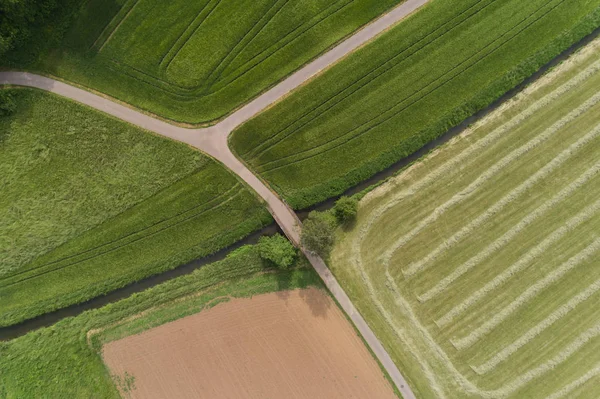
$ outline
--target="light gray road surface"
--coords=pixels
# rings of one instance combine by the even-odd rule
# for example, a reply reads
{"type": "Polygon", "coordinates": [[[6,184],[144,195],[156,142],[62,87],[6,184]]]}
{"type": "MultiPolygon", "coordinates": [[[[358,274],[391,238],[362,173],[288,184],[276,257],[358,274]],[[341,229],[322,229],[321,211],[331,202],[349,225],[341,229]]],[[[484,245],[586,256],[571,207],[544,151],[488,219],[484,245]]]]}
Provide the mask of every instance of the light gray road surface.
{"type": "Polygon", "coordinates": [[[428,0],[408,0],[361,29],[339,44],[213,126],[205,128],[193,129],[176,126],[133,109],[110,99],[50,78],[25,72],[0,72],[0,85],[6,84],[38,88],[66,97],[158,134],[190,145],[210,155],[222,163],[240,177],[265,200],[273,217],[289,239],[302,250],[343,309],[348,315],[405,399],[416,399],[414,394],[385,349],[360,314],[321,258],[309,252],[300,245],[301,223],[294,212],[232,153],[228,146],[228,136],[236,128],[321,72],[374,38],[428,2],[428,0]]]}

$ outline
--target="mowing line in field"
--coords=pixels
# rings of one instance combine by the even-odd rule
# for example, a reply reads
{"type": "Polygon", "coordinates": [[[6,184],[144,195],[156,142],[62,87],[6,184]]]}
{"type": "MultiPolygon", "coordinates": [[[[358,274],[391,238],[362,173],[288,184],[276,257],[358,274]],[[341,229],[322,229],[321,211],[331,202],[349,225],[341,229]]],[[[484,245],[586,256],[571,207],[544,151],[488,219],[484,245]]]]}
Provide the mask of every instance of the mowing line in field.
{"type": "MultiPolygon", "coordinates": [[[[429,360],[424,358],[422,351],[412,337],[405,330],[404,323],[398,323],[380,299],[380,294],[376,291],[363,263],[361,245],[377,221],[388,211],[408,197],[420,191],[443,176],[455,173],[457,166],[470,163],[472,155],[493,144],[504,136],[509,131],[537,112],[590,78],[600,70],[600,61],[597,61],[557,88],[537,101],[502,125],[467,147],[461,152],[428,173],[417,182],[393,195],[389,201],[377,207],[363,224],[353,240],[350,261],[354,269],[358,273],[379,313],[383,316],[385,321],[392,329],[397,337],[406,345],[407,349],[421,366],[430,385],[438,397],[445,398],[444,390],[440,385],[436,375],[430,367],[429,360]]],[[[549,364],[550,368],[538,369],[535,376],[528,372],[526,379],[521,378],[514,383],[499,389],[486,391],[480,389],[471,382],[458,371],[447,355],[417,318],[411,306],[402,296],[393,278],[386,271],[388,288],[398,295],[395,299],[398,305],[398,310],[406,316],[415,326],[428,348],[436,358],[440,359],[443,366],[447,368],[457,383],[465,392],[479,395],[484,398],[497,398],[506,397],[523,386],[530,380],[551,369],[553,364],[549,364]]],[[[505,112],[520,104],[518,100],[507,104],[505,112]]],[[[470,130],[477,130],[478,125],[470,130]]]]}
{"type": "Polygon", "coordinates": [[[552,359],[533,369],[523,374],[514,381],[508,384],[506,388],[496,391],[507,391],[511,393],[521,388],[533,379],[537,378],[546,373],[551,371],[567,360],[593,339],[600,336],[600,324],[597,324],[583,333],[562,351],[552,359]]]}
{"type": "Polygon", "coordinates": [[[278,52],[290,43],[314,27],[345,8],[355,0],[339,0],[329,5],[329,7],[315,15],[311,19],[300,24],[284,36],[267,48],[262,50],[253,56],[243,64],[232,71],[223,75],[224,71],[220,74],[207,94],[212,94],[217,92],[223,87],[232,83],[278,52]],[[218,84],[222,84],[223,86],[215,90],[212,89],[218,84]],[[328,13],[323,17],[319,16],[324,13],[328,13]],[[344,2],[341,6],[337,5],[342,1],[344,2]],[[329,10],[335,8],[332,12],[329,10]],[[299,29],[300,32],[296,33],[299,29]]]}
{"type": "Polygon", "coordinates": [[[582,386],[590,380],[600,375],[600,362],[595,367],[590,370],[580,378],[567,385],[558,391],[550,395],[545,399],[559,399],[564,397],[582,386]]]}
{"type": "MultiPolygon", "coordinates": [[[[42,271],[34,275],[24,277],[16,281],[11,281],[6,284],[5,281],[11,279],[15,276],[10,276],[4,279],[3,284],[0,284],[0,289],[5,288],[54,272],[59,271],[72,266],[106,254],[111,253],[131,244],[144,240],[150,237],[154,236],[179,225],[185,223],[226,204],[238,196],[242,192],[240,191],[220,203],[213,206],[183,220],[167,226],[163,227],[158,230],[119,245],[115,247],[109,248],[97,254],[92,254],[91,256],[57,267],[42,271]]],[[[37,268],[25,270],[24,273],[35,271],[48,265],[43,265],[37,268]]]]}
{"type": "Polygon", "coordinates": [[[221,0],[209,0],[192,22],[191,22],[171,48],[164,56],[159,65],[165,72],[168,69],[172,62],[190,39],[210,16],[219,4],[220,4],[221,0]],[[210,4],[211,8],[209,10],[208,8],[210,4]]]}
{"type": "MultiPolygon", "coordinates": [[[[483,250],[455,269],[447,276],[422,295],[417,297],[420,302],[424,303],[434,298],[447,289],[453,282],[509,243],[514,238],[529,225],[559,204],[594,177],[600,172],[600,161],[591,168],[549,200],[530,213],[507,232],[490,244],[483,250]]],[[[485,218],[486,220],[500,210],[499,202],[462,229],[442,245],[453,246],[456,242],[469,234],[482,223],[479,219],[485,218]]],[[[569,148],[537,172],[520,186],[528,185],[531,180],[538,174],[544,174],[543,179],[555,168],[571,157],[581,146],[573,149],[569,148]]],[[[510,201],[515,198],[511,193],[503,198],[510,201]]],[[[440,246],[434,251],[442,252],[446,247],[440,246]]]]}
{"type": "Polygon", "coordinates": [[[448,25],[454,20],[462,16],[484,0],[480,0],[432,31],[403,49],[378,66],[368,72],[350,84],[321,103],[310,109],[306,112],[255,147],[242,154],[243,157],[250,157],[255,158],[260,156],[271,147],[277,144],[290,135],[294,133],[332,108],[379,77],[396,67],[447,34],[464,23],[494,2],[496,0],[490,0],[482,7],[458,22],[414,51],[401,60],[396,64],[392,64],[395,60],[409,50],[448,25]],[[300,122],[305,119],[305,123],[301,124],[286,134],[280,139],[276,139],[289,128],[300,122]],[[339,99],[335,99],[346,91],[350,91],[339,99]],[[330,106],[326,105],[332,100],[336,100],[330,106]],[[322,106],[327,106],[323,109],[319,110],[322,106]]]}
{"type": "MultiPolygon", "coordinates": [[[[388,282],[388,286],[396,293],[395,299],[399,309],[404,312],[421,334],[423,338],[429,342],[430,348],[436,354],[437,354],[448,369],[455,377],[457,382],[469,393],[475,393],[485,398],[503,398],[522,388],[528,383],[533,380],[552,370],[565,361],[579,350],[592,339],[600,336],[600,323],[585,331],[562,351],[550,360],[537,367],[522,374],[514,380],[506,384],[501,388],[493,390],[483,390],[479,388],[458,371],[446,353],[435,341],[427,329],[421,324],[408,301],[401,294],[395,281],[386,269],[386,277],[388,282]]],[[[600,291],[600,280],[598,280],[586,291],[600,291]]],[[[387,312],[381,303],[377,300],[382,307],[381,310],[387,312]]],[[[476,367],[470,367],[477,372],[476,367]]]]}
{"type": "MultiPolygon", "coordinates": [[[[540,334],[555,323],[568,315],[578,306],[586,301],[600,291],[600,278],[583,291],[573,297],[566,303],[559,307],[546,318],[528,331],[511,344],[507,346],[487,361],[479,366],[471,367],[477,374],[482,375],[488,373],[496,368],[501,363],[505,361],[521,348],[534,339],[540,334]]],[[[580,337],[566,348],[580,347],[587,341],[580,337]]],[[[593,328],[596,335],[600,334],[600,324],[593,328]]],[[[568,352],[568,349],[564,351],[568,352]]]]}
{"type": "Polygon", "coordinates": [[[600,209],[600,200],[598,200],[570,219],[562,226],[551,233],[541,242],[532,248],[525,254],[514,264],[491,280],[461,303],[453,308],[435,323],[439,326],[445,326],[456,317],[463,313],[490,293],[501,286],[517,274],[527,268],[530,264],[534,260],[545,253],[551,246],[577,227],[595,216],[600,209]]]}
{"type": "MultiPolygon", "coordinates": [[[[436,392],[438,398],[442,399],[446,399],[447,397],[436,378],[436,375],[431,368],[428,362],[423,357],[420,350],[416,346],[412,338],[405,333],[404,327],[395,322],[391,315],[379,300],[377,293],[372,284],[371,280],[362,266],[362,257],[360,249],[362,241],[358,235],[354,241],[352,248],[353,257],[351,258],[351,262],[354,268],[359,274],[369,293],[369,296],[373,301],[387,324],[391,327],[395,334],[409,350],[410,354],[415,357],[422,368],[431,388],[436,392]]],[[[465,378],[464,383],[471,384],[465,378]]],[[[476,391],[476,386],[471,387],[476,391]]],[[[360,230],[365,230],[365,226],[360,230]]]]}
{"type": "Polygon", "coordinates": [[[569,272],[587,260],[600,250],[600,238],[597,238],[593,243],[561,265],[529,288],[513,301],[499,312],[489,319],[482,325],[474,330],[464,338],[454,340],[458,347],[468,347],[479,341],[481,338],[489,333],[525,304],[534,298],[541,292],[555,283],[563,277],[569,272]]]}
{"type": "MultiPolygon", "coordinates": [[[[535,102],[526,109],[508,121],[466,148],[454,157],[451,158],[406,189],[400,191],[392,196],[389,201],[382,205],[373,212],[367,223],[369,225],[382,216],[388,211],[406,198],[425,189],[430,184],[438,180],[445,175],[451,175],[455,173],[460,165],[468,165],[471,159],[471,155],[482,151],[487,147],[492,145],[509,131],[517,126],[540,110],[546,107],[554,101],[572,90],[576,87],[590,78],[600,70],[600,61],[597,61],[553,91],[535,102]]],[[[516,101],[508,104],[505,112],[517,105],[516,101]]],[[[471,130],[476,130],[476,127],[471,130]]]]}
{"type": "Polygon", "coordinates": [[[364,122],[354,127],[330,141],[290,155],[285,156],[263,163],[255,168],[265,173],[274,171],[296,163],[305,161],[341,147],[363,136],[383,124],[389,121],[404,111],[436,91],[478,64],[534,24],[561,5],[566,0],[561,0],[541,16],[530,22],[495,47],[488,48],[508,34],[551,2],[546,3],[505,32],[479,50],[475,53],[440,75],[433,80],[403,99],[364,122]],[[484,50],[488,51],[469,64],[467,63],[484,50]],[[402,104],[416,95],[420,95],[406,105],[397,108],[402,104]],[[467,65],[464,69],[458,70],[462,65],[467,65]],[[295,158],[290,161],[281,163],[291,158],[295,158]],[[449,75],[445,81],[439,81],[449,75]],[[266,167],[275,163],[274,166],[266,167]],[[427,91],[430,86],[435,85],[427,91]]]}
{"type": "Polygon", "coordinates": [[[207,76],[205,82],[200,85],[204,91],[208,90],[219,77],[222,72],[254,39],[269,23],[272,19],[276,17],[283,8],[290,0],[278,0],[271,4],[268,10],[256,20],[252,27],[245,32],[240,40],[230,50],[212,70],[207,76]]]}
{"type": "MultiPolygon", "coordinates": [[[[98,53],[102,51],[102,50],[111,39],[122,24],[130,15],[138,4],[140,0],[135,0],[133,5],[126,13],[123,17],[118,23],[108,36],[102,43],[98,50],[97,51],[98,53]]],[[[109,23],[110,24],[106,26],[108,27],[111,24],[109,23]]],[[[98,37],[100,38],[103,35],[101,34],[102,35],[98,37]]],[[[96,44],[95,42],[94,45],[96,44]]]]}
{"type": "MultiPolygon", "coordinates": [[[[524,386],[529,381],[551,370],[556,362],[552,361],[538,369],[530,372],[503,388],[488,391],[480,389],[459,372],[443,349],[437,343],[426,328],[419,321],[411,306],[403,297],[395,281],[386,269],[387,286],[396,294],[394,299],[400,311],[405,314],[419,331],[422,338],[426,340],[429,348],[449,371],[465,392],[477,394],[484,398],[500,398],[505,397],[524,386]]],[[[356,235],[351,249],[352,253],[351,262],[354,268],[360,275],[368,291],[371,298],[388,325],[392,328],[396,335],[406,345],[410,352],[422,366],[426,377],[440,398],[446,397],[427,361],[422,356],[420,350],[416,348],[413,339],[405,333],[403,325],[397,323],[386,307],[382,304],[377,293],[372,284],[371,280],[363,266],[361,247],[363,239],[371,228],[375,219],[371,218],[361,229],[361,234],[356,235]]],[[[600,208],[600,201],[597,202],[598,208],[600,208]]]]}
{"type": "MultiPolygon", "coordinates": [[[[117,243],[133,236],[138,235],[151,229],[161,225],[188,213],[211,204],[216,201],[220,201],[223,197],[227,198],[223,203],[228,201],[232,198],[229,194],[240,186],[238,182],[234,186],[217,196],[210,199],[176,214],[170,217],[164,218],[148,226],[97,246],[88,249],[38,266],[34,268],[30,268],[8,275],[2,276],[0,281],[9,279],[45,267],[53,265],[88,253],[107,246],[113,244],[117,243]]],[[[166,225],[167,228],[181,223],[196,217],[214,208],[220,204],[220,202],[191,216],[187,216],[173,225],[166,225]]],[[[156,233],[163,231],[166,228],[162,227],[153,233],[156,233]]],[[[135,241],[130,241],[124,245],[126,245],[135,241]]],[[[123,247],[122,243],[119,247],[123,247]]],[[[91,258],[87,258],[83,260],[90,259],[91,258]]]]}
{"type": "MultiPolygon", "coordinates": [[[[426,227],[437,220],[447,211],[454,206],[459,204],[473,196],[486,182],[500,172],[506,167],[546,141],[568,124],[599,102],[600,102],[600,93],[597,93],[578,107],[562,118],[542,133],[520,147],[514,150],[492,166],[479,176],[464,189],[457,193],[443,204],[439,206],[426,218],[408,233],[401,237],[383,254],[382,259],[384,266],[388,265],[393,254],[411,240],[426,227]]],[[[423,265],[419,268],[413,266],[406,269],[402,268],[402,272],[407,278],[423,271],[423,265]]],[[[598,132],[598,127],[584,137],[588,140],[597,136],[598,132]]]]}
{"type": "Polygon", "coordinates": [[[100,52],[104,46],[113,35],[114,33],[121,24],[129,15],[133,9],[137,4],[140,0],[128,0],[121,8],[112,19],[108,22],[94,42],[90,47],[91,50],[98,45],[100,40],[103,42],[97,52],[100,52]],[[110,27],[115,20],[119,18],[121,14],[126,14],[120,17],[121,18],[115,28],[111,32],[106,39],[102,39],[106,32],[110,27]],[[128,5],[130,8],[127,10],[128,5]]]}

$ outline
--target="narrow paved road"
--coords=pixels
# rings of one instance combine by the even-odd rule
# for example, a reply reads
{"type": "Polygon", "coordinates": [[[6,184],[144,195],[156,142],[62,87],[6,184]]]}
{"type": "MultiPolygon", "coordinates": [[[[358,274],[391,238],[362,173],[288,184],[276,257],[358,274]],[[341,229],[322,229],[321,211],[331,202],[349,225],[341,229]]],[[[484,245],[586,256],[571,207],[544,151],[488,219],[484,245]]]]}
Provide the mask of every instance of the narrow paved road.
{"type": "Polygon", "coordinates": [[[339,60],[371,40],[428,2],[428,0],[408,0],[361,29],[275,86],[242,107],[217,124],[208,128],[190,129],[173,125],[101,96],[50,78],[25,72],[0,72],[0,86],[6,84],[39,88],[66,97],[158,134],[190,145],[210,155],[221,162],[239,176],[265,200],[271,213],[288,238],[302,250],[333,295],[352,321],[385,369],[405,399],[415,399],[414,394],[385,349],[354,306],[351,301],[321,258],[309,252],[300,245],[301,222],[290,208],[239,160],[233,154],[228,146],[228,136],[237,127],[282,98],[287,94],[339,60]]]}

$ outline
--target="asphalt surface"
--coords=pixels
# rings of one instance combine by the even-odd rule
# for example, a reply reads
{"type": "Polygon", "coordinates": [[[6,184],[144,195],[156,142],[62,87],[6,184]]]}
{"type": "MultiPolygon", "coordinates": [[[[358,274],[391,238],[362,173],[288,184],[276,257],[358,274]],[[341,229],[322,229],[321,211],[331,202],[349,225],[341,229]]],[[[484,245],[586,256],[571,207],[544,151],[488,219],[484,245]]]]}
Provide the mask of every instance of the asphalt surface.
{"type": "Polygon", "coordinates": [[[243,164],[231,151],[228,145],[228,136],[234,129],[264,110],[321,72],[334,64],[406,17],[428,2],[428,0],[408,0],[361,29],[275,86],[254,99],[215,125],[206,128],[192,129],[177,126],[135,110],[114,100],[94,94],[88,91],[54,79],[26,72],[11,71],[7,72],[0,72],[0,85],[12,85],[32,87],[48,91],[73,100],[155,133],[190,145],[208,154],[222,163],[241,178],[265,200],[273,217],[290,240],[302,250],[337,301],[350,318],[405,399],[414,399],[415,395],[381,343],[367,324],[321,258],[301,247],[300,242],[301,223],[292,209],[243,164]]]}

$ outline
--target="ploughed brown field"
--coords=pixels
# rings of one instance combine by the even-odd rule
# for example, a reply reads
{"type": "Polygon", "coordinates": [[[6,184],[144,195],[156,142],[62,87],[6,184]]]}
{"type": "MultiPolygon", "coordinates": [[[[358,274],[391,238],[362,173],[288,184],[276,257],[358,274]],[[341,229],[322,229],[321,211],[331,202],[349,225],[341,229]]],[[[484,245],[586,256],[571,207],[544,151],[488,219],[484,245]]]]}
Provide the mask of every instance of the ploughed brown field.
{"type": "Polygon", "coordinates": [[[271,293],[248,298],[233,299],[197,314],[106,344],[103,350],[104,359],[111,372],[123,379],[127,376],[134,376],[134,387],[126,396],[134,398],[378,398],[395,398],[391,386],[385,379],[379,367],[335,303],[323,291],[314,288],[310,289],[271,293]]]}

